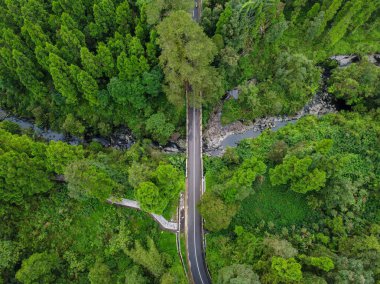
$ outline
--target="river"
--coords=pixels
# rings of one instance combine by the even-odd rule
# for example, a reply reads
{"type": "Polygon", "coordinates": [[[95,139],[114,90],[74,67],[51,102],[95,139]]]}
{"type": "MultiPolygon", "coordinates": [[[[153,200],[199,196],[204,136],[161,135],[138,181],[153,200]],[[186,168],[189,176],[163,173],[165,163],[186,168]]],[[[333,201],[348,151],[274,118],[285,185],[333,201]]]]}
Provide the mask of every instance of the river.
{"type": "Polygon", "coordinates": [[[96,137],[90,138],[85,140],[77,137],[65,135],[65,134],[48,129],[43,129],[37,126],[30,120],[26,119],[22,119],[11,115],[4,110],[0,108],[0,121],[9,121],[19,125],[21,129],[26,130],[31,129],[35,134],[35,136],[43,139],[47,141],[62,141],[72,145],[78,145],[94,141],[99,143],[106,147],[112,146],[122,148],[128,148],[134,143],[131,139],[128,134],[123,134],[117,133],[108,138],[100,137],[96,137]]]}
{"type": "MultiPolygon", "coordinates": [[[[221,125],[221,108],[218,109],[211,117],[203,136],[205,143],[204,151],[206,155],[217,156],[222,154],[227,147],[235,147],[242,140],[248,138],[254,138],[258,136],[266,129],[270,129],[274,131],[290,123],[295,123],[297,120],[306,115],[315,115],[319,116],[337,111],[337,109],[328,93],[326,91],[316,94],[314,97],[305,107],[292,117],[285,116],[281,117],[267,117],[259,119],[247,125],[245,125],[239,121],[225,126],[221,125]]],[[[0,121],[5,120],[13,122],[17,124],[23,129],[30,129],[34,131],[37,137],[40,137],[48,141],[63,141],[72,145],[77,145],[94,141],[99,143],[106,147],[113,147],[121,149],[128,149],[134,142],[133,137],[126,128],[121,128],[117,130],[109,137],[92,137],[85,140],[76,137],[68,136],[62,133],[38,127],[29,120],[23,119],[10,115],[5,111],[0,108],[0,121]]],[[[341,69],[359,60],[357,55],[338,55],[330,58],[336,60],[341,69]]],[[[182,152],[186,151],[175,143],[169,142],[165,148],[160,148],[166,152],[182,152]]],[[[380,65],[380,54],[368,55],[368,60],[378,66],[380,65]]],[[[239,93],[232,89],[230,96],[236,99],[239,93]]]]}

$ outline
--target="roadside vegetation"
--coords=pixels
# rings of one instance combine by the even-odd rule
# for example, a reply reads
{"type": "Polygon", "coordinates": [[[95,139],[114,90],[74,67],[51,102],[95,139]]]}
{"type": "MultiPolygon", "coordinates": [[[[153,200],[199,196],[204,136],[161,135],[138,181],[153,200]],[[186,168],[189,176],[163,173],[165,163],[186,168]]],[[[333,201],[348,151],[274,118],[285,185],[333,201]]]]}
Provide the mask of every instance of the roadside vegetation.
{"type": "Polygon", "coordinates": [[[331,0],[309,1],[305,0],[283,1],[274,0],[268,1],[245,0],[237,1],[204,1],[204,5],[201,24],[217,46],[219,51],[215,63],[221,73],[225,90],[239,88],[240,92],[238,100],[229,100],[224,104],[222,112],[222,123],[227,124],[237,120],[247,121],[266,116],[293,114],[302,108],[322,86],[322,66],[327,65],[326,60],[335,54],[353,54],[364,55],[380,51],[379,41],[380,31],[379,2],[375,0],[367,1],[353,1],[331,0]]]}
{"type": "Polygon", "coordinates": [[[103,148],[95,143],[87,147],[71,146],[61,142],[37,142],[25,135],[21,135],[21,130],[16,126],[8,122],[0,122],[0,219],[0,260],[1,283],[15,283],[15,279],[22,283],[152,283],[161,279],[162,283],[187,283],[176,250],[175,234],[163,233],[158,226],[146,213],[111,205],[104,201],[111,196],[132,198],[140,201],[143,209],[172,217],[176,212],[174,207],[167,206],[173,202],[177,203],[179,192],[183,186],[184,176],[183,157],[165,155],[152,148],[149,141],[135,144],[126,152],[103,148]],[[140,189],[148,182],[155,187],[155,191],[141,194],[140,189]],[[158,200],[161,205],[154,207],[158,200]]]}
{"type": "Polygon", "coordinates": [[[379,201],[378,188],[380,172],[379,117],[377,111],[365,115],[354,113],[330,114],[321,118],[306,117],[275,132],[266,131],[257,138],[244,140],[236,149],[228,149],[222,158],[209,158],[206,163],[207,191],[200,205],[206,227],[210,232],[207,238],[207,261],[215,282],[230,283],[220,275],[233,275],[231,271],[239,269],[264,283],[350,283],[354,283],[363,279],[370,284],[379,279],[378,264],[380,256],[379,237],[379,201]]]}
{"type": "Polygon", "coordinates": [[[222,106],[222,123],[227,124],[238,120],[246,122],[270,115],[292,115],[302,108],[317,92],[327,92],[346,110],[320,117],[306,117],[275,132],[265,131],[257,139],[247,139],[233,149],[227,149],[222,157],[208,157],[204,160],[207,190],[199,205],[207,231],[207,261],[214,283],[378,283],[380,279],[380,214],[379,210],[380,160],[380,70],[378,65],[368,61],[367,55],[380,52],[380,1],[373,0],[203,0],[201,23],[197,23],[190,18],[193,0],[0,0],[0,107],[13,115],[32,120],[41,128],[52,129],[88,141],[95,136],[109,137],[119,128],[130,130],[136,142],[126,151],[103,147],[96,143],[75,146],[62,142],[45,142],[8,121],[0,122],[0,283],[187,283],[175,247],[175,235],[162,232],[146,213],[114,206],[105,202],[110,197],[134,199],[140,202],[143,211],[161,214],[168,219],[174,215],[180,191],[184,189],[186,163],[184,154],[165,154],[158,146],[185,136],[186,93],[192,94],[190,103],[203,106],[204,123],[217,106],[222,106]],[[340,54],[357,54],[359,61],[342,68],[328,58],[340,54]],[[240,92],[237,99],[222,100],[226,91],[237,88],[240,92]]]}
{"type": "Polygon", "coordinates": [[[206,258],[214,283],[377,283],[380,278],[378,263],[380,259],[379,232],[379,196],[378,192],[380,168],[379,145],[380,130],[379,125],[379,67],[367,59],[368,54],[379,52],[379,1],[343,1],[339,0],[297,1],[207,1],[203,13],[202,24],[207,34],[212,37],[219,50],[215,63],[221,72],[226,89],[239,88],[239,98],[224,101],[222,112],[222,123],[226,124],[237,120],[248,121],[269,115],[291,115],[301,109],[316,92],[326,91],[347,111],[320,117],[306,117],[275,132],[266,131],[256,138],[242,141],[236,149],[228,148],[222,157],[210,157],[205,160],[207,190],[199,207],[208,230],[206,258]],[[357,54],[360,61],[341,68],[328,58],[337,54],[357,54]]]}

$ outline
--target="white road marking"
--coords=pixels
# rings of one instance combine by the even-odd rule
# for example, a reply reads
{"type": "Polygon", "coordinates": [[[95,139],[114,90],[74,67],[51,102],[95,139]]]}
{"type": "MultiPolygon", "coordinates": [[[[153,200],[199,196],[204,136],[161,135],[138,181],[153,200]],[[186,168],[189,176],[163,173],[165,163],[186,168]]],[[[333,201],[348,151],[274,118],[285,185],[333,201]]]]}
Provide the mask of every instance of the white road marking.
{"type": "Polygon", "coordinates": [[[195,209],[196,204],[195,199],[195,171],[196,173],[195,164],[195,144],[196,139],[195,132],[195,109],[193,106],[193,120],[192,118],[193,124],[193,135],[194,139],[193,148],[193,183],[194,187],[193,194],[193,201],[194,199],[193,206],[194,206],[193,211],[193,217],[194,223],[193,221],[194,237],[194,244],[195,256],[196,264],[200,279],[202,283],[203,284],[204,283],[202,277],[199,267],[198,263],[197,254],[197,248],[195,240],[196,240],[195,221],[195,209]]]}

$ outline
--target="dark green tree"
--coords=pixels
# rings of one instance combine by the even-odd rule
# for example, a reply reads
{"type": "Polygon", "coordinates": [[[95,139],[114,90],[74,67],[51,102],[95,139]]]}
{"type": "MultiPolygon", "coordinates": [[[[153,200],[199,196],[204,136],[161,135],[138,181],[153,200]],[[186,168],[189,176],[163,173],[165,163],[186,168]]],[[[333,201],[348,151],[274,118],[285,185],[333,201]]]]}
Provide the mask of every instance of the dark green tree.
{"type": "Polygon", "coordinates": [[[237,211],[237,206],[233,204],[225,204],[219,197],[212,193],[206,192],[202,197],[201,203],[199,204],[199,208],[200,212],[205,220],[205,226],[207,230],[214,231],[218,231],[224,229],[228,227],[233,217],[237,211]]]}
{"type": "Polygon", "coordinates": [[[200,27],[192,20],[190,15],[184,11],[178,11],[172,13],[156,27],[159,35],[158,43],[162,50],[160,57],[160,63],[163,68],[167,85],[165,91],[170,101],[177,106],[184,106],[186,92],[190,92],[190,86],[198,101],[201,94],[205,102],[219,96],[220,82],[220,78],[216,69],[210,65],[217,51],[215,46],[211,39],[206,36],[200,27]]]}
{"type": "Polygon", "coordinates": [[[85,200],[89,198],[96,198],[103,202],[110,197],[113,191],[120,188],[119,184],[113,180],[103,167],[103,165],[94,162],[83,160],[79,160],[72,163],[68,165],[65,171],[64,175],[66,180],[68,184],[69,196],[78,200],[85,200]]]}
{"type": "Polygon", "coordinates": [[[235,264],[230,266],[225,267],[219,271],[218,282],[218,283],[225,284],[237,283],[246,284],[257,284],[261,283],[259,279],[259,276],[254,272],[250,266],[246,265],[239,264],[235,264]]]}
{"type": "Polygon", "coordinates": [[[164,114],[165,113],[159,112],[161,113],[152,114],[146,122],[146,130],[150,133],[151,133],[153,139],[157,141],[161,144],[165,144],[168,140],[174,131],[175,129],[174,125],[168,121],[164,114]]]}
{"type": "Polygon", "coordinates": [[[39,283],[53,283],[56,277],[54,271],[54,270],[58,269],[59,263],[59,259],[57,254],[55,253],[41,252],[43,253],[36,253],[32,254],[28,259],[23,260],[21,268],[17,271],[16,275],[16,279],[22,283],[28,284],[39,283]]]}

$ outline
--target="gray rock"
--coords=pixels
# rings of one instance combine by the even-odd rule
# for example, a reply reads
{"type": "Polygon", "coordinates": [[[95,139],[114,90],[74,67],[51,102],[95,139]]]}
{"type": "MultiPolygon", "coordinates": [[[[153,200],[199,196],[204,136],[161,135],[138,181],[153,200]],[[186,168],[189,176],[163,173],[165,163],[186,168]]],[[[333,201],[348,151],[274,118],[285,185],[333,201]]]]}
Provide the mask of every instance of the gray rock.
{"type": "Polygon", "coordinates": [[[336,55],[329,58],[337,61],[340,67],[345,67],[353,63],[354,62],[359,60],[358,56],[356,55],[336,55]]]}
{"type": "Polygon", "coordinates": [[[261,132],[266,129],[277,129],[287,124],[286,122],[294,122],[298,119],[306,115],[322,115],[327,113],[331,113],[336,111],[335,107],[332,103],[331,96],[326,92],[322,92],[316,94],[305,107],[293,116],[282,116],[266,117],[257,119],[253,122],[250,122],[246,125],[239,121],[230,124],[225,126],[221,125],[221,115],[222,103],[217,107],[215,112],[210,117],[209,123],[203,136],[205,140],[205,145],[204,150],[206,154],[219,156],[223,154],[226,146],[236,146],[236,143],[242,139],[250,137],[256,137],[261,132]]]}
{"type": "Polygon", "coordinates": [[[7,117],[7,113],[1,109],[0,110],[0,121],[5,119],[7,117]]]}
{"type": "Polygon", "coordinates": [[[178,148],[174,147],[167,147],[163,148],[164,153],[165,152],[172,153],[176,153],[180,152],[178,148]]]}

